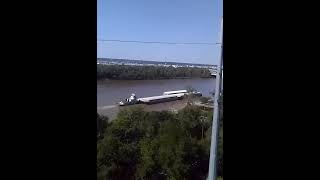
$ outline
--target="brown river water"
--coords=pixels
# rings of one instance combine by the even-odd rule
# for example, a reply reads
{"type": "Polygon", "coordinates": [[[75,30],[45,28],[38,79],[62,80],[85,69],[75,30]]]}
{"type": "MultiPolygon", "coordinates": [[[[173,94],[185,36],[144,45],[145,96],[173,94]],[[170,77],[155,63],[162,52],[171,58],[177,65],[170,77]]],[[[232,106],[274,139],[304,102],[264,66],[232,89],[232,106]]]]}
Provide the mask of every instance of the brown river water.
{"type": "MultiPolygon", "coordinates": [[[[200,78],[196,79],[181,79],[159,80],[109,80],[97,81],[97,112],[107,116],[111,119],[113,119],[122,107],[120,109],[117,105],[118,102],[124,99],[129,97],[132,93],[136,94],[137,98],[152,96],[162,95],[166,91],[170,91],[186,89],[189,85],[190,86],[201,92],[205,96],[210,96],[210,92],[214,91],[215,85],[215,78],[200,78]]],[[[176,101],[150,105],[142,105],[145,110],[158,110],[156,111],[165,110],[172,110],[181,109],[187,103],[183,100],[176,101]]]]}

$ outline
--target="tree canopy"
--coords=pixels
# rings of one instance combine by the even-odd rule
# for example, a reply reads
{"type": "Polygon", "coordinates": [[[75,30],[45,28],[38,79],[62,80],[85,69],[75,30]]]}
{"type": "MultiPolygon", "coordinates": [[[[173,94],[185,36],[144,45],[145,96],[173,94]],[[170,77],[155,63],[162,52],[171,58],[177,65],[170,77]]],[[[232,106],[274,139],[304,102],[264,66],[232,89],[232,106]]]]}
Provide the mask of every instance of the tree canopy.
{"type": "Polygon", "coordinates": [[[208,78],[212,76],[209,70],[204,68],[186,67],[177,67],[175,68],[171,66],[170,67],[158,66],[141,66],[119,65],[105,65],[97,64],[97,79],[106,79],[129,80],[143,80],[164,79],[187,78],[208,78]]]}
{"type": "MultiPolygon", "coordinates": [[[[204,111],[197,107],[191,105],[175,113],[166,111],[158,112],[147,112],[140,108],[130,108],[120,111],[116,119],[104,126],[103,137],[97,144],[97,171],[98,179],[195,179],[206,179],[208,169],[210,146],[212,112],[204,111]]],[[[219,145],[219,157],[223,153],[222,142],[219,145]]],[[[222,170],[218,171],[218,175],[221,175],[222,170]]],[[[103,116],[98,115],[98,117],[103,118],[103,116]]],[[[222,162],[222,157],[218,159],[222,162]]]]}

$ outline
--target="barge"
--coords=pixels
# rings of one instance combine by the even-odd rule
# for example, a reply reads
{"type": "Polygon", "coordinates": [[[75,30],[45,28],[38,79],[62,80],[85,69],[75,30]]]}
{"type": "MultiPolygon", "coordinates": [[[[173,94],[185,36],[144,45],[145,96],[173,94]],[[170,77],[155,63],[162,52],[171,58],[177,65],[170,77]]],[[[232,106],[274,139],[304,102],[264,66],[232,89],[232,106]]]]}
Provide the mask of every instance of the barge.
{"type": "Polygon", "coordinates": [[[182,93],[186,95],[190,95],[191,94],[197,96],[202,96],[202,93],[198,91],[189,92],[186,90],[179,90],[175,91],[168,91],[163,93],[163,95],[167,95],[180,94],[182,93]]]}
{"type": "Polygon", "coordinates": [[[180,93],[178,94],[174,94],[166,95],[156,96],[140,98],[138,100],[139,102],[147,104],[152,104],[164,102],[178,100],[183,98],[185,94],[184,93],[180,93]]]}
{"type": "Polygon", "coordinates": [[[163,93],[163,95],[169,95],[174,94],[187,93],[187,90],[179,90],[175,91],[168,91],[163,93]]]}
{"type": "Polygon", "coordinates": [[[184,97],[189,95],[202,96],[202,93],[198,91],[191,92],[187,92],[187,90],[179,90],[175,91],[168,91],[163,93],[163,95],[157,96],[145,97],[141,98],[137,98],[135,94],[132,94],[129,98],[119,102],[120,107],[121,106],[132,105],[141,103],[146,104],[152,104],[165,102],[183,99],[184,97]]]}

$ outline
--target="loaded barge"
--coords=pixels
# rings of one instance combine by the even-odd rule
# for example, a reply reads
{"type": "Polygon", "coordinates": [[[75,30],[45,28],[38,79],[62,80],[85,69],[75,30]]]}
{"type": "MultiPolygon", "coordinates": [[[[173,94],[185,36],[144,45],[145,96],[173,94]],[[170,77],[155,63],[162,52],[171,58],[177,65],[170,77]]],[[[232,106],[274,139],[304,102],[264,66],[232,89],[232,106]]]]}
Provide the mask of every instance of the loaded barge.
{"type": "Polygon", "coordinates": [[[153,104],[158,103],[171,101],[183,99],[184,97],[192,94],[198,96],[202,96],[202,93],[198,92],[199,91],[189,92],[188,94],[187,90],[179,90],[177,91],[172,91],[164,92],[163,95],[157,96],[145,97],[141,98],[137,98],[135,94],[132,94],[129,98],[119,102],[119,105],[122,106],[138,104],[153,104]]]}

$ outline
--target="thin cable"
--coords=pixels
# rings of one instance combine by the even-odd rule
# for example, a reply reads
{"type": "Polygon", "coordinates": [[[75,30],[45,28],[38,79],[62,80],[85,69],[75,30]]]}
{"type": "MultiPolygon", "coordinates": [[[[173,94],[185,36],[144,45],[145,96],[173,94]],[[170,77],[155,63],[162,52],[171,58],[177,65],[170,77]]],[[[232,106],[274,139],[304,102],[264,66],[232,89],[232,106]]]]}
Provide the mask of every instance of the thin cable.
{"type": "Polygon", "coordinates": [[[221,44],[219,43],[208,43],[192,42],[166,42],[150,41],[142,41],[126,40],[117,40],[105,39],[101,39],[96,41],[107,42],[113,42],[130,43],[137,43],[154,44],[164,44],[181,45],[212,45],[221,44]]]}

